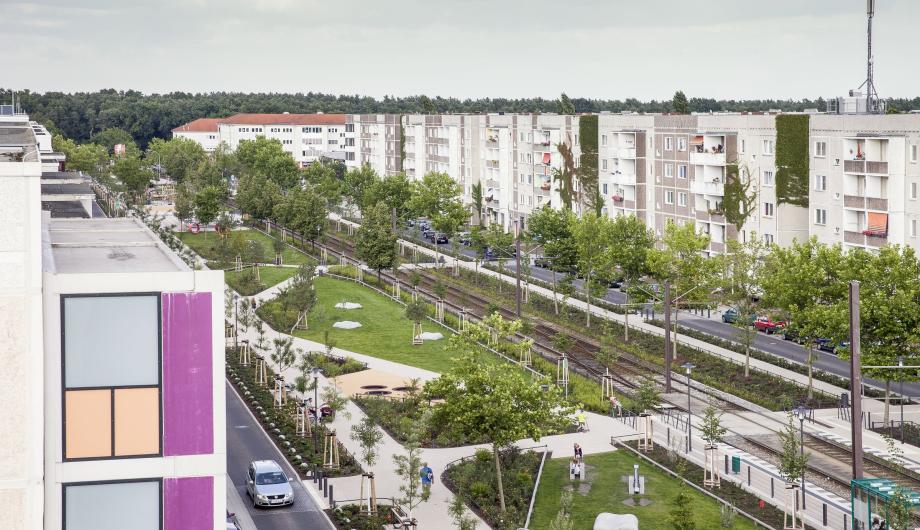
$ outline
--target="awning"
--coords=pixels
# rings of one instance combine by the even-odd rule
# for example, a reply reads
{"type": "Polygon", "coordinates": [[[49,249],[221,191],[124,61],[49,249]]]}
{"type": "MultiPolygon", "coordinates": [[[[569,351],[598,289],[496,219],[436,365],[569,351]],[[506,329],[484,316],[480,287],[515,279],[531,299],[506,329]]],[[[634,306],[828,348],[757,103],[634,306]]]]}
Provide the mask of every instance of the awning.
{"type": "Polygon", "coordinates": [[[694,136],[690,142],[692,144],[703,144],[704,142],[704,137],[702,136],[694,136]]]}
{"type": "Polygon", "coordinates": [[[868,224],[866,232],[871,233],[871,235],[887,235],[888,217],[888,213],[882,213],[868,212],[868,224]]]}
{"type": "Polygon", "coordinates": [[[549,165],[551,162],[551,153],[546,152],[546,153],[543,154],[543,164],[549,165]]]}

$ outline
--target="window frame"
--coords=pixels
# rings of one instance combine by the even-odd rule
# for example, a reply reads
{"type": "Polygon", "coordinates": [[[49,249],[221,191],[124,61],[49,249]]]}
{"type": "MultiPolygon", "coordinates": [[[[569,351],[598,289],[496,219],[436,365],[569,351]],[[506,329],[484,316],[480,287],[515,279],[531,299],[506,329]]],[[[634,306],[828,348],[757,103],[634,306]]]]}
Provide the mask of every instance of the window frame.
{"type": "Polygon", "coordinates": [[[677,178],[680,179],[687,179],[688,177],[688,165],[684,164],[678,164],[677,167],[677,178]]]}
{"type": "Polygon", "coordinates": [[[827,142],[824,140],[816,140],[814,143],[814,157],[819,158],[827,158],[827,142]],[[821,149],[818,147],[821,146],[821,149]]]}
{"type": "Polygon", "coordinates": [[[761,171],[761,181],[763,186],[767,187],[771,187],[775,186],[775,172],[766,170],[761,171]],[[770,174],[770,182],[767,182],[766,176],[770,174]]]}
{"type": "Polygon", "coordinates": [[[918,198],[918,187],[920,187],[917,182],[911,182],[910,184],[909,199],[912,200],[917,200],[918,198]]]}
{"type": "Polygon", "coordinates": [[[821,226],[826,226],[827,222],[827,209],[815,208],[815,213],[814,224],[821,226]]]}
{"type": "Polygon", "coordinates": [[[669,205],[673,205],[675,204],[674,199],[675,199],[675,195],[674,190],[665,190],[663,200],[664,198],[664,204],[669,205]],[[668,199],[670,193],[670,202],[668,199]]]}
{"type": "Polygon", "coordinates": [[[164,499],[164,481],[163,477],[152,477],[148,478],[135,478],[120,480],[106,480],[61,483],[61,526],[62,530],[67,530],[67,524],[66,516],[67,512],[67,488],[73,487],[121,484],[144,483],[148,482],[153,483],[157,483],[159,497],[158,501],[159,507],[159,528],[163,529],[165,524],[164,499]]]}
{"type": "Polygon", "coordinates": [[[771,139],[763,139],[762,144],[762,155],[767,156],[775,156],[775,140],[771,139]],[[771,146],[769,150],[767,150],[767,145],[771,146]]]}
{"type": "Polygon", "coordinates": [[[673,137],[669,136],[665,136],[664,139],[664,150],[667,151],[673,151],[673,137]]]}
{"type": "Polygon", "coordinates": [[[775,207],[774,203],[765,201],[763,204],[764,206],[763,212],[763,216],[769,218],[773,218],[775,215],[775,207]],[[768,205],[769,207],[770,213],[767,213],[768,205]]]}
{"type": "Polygon", "coordinates": [[[827,176],[822,174],[816,174],[815,177],[814,187],[814,191],[827,191],[827,176]]]}
{"type": "Polygon", "coordinates": [[[911,144],[910,149],[909,157],[911,163],[918,163],[918,156],[920,156],[917,151],[920,151],[920,146],[917,144],[911,144]]]}
{"type": "Polygon", "coordinates": [[[686,151],[687,149],[687,141],[686,137],[682,136],[678,136],[677,139],[677,150],[681,152],[686,151]]]}
{"type": "Polygon", "coordinates": [[[116,293],[69,293],[60,295],[59,309],[60,313],[60,363],[61,367],[60,382],[61,416],[60,420],[61,430],[61,454],[62,462],[70,462],[150,458],[163,458],[164,446],[163,440],[164,428],[163,383],[163,333],[162,292],[118,292],[116,293]],[[66,397],[68,389],[66,382],[66,328],[65,305],[66,299],[73,298],[152,297],[156,297],[157,307],[157,361],[158,369],[156,385],[121,385],[82,387],[74,387],[73,391],[110,390],[110,410],[112,426],[110,435],[111,455],[103,456],[67,458],[66,397]],[[140,388],[156,388],[158,396],[158,427],[159,433],[157,453],[137,455],[116,455],[116,430],[114,426],[115,410],[115,391],[125,389],[138,389],[140,388]]]}

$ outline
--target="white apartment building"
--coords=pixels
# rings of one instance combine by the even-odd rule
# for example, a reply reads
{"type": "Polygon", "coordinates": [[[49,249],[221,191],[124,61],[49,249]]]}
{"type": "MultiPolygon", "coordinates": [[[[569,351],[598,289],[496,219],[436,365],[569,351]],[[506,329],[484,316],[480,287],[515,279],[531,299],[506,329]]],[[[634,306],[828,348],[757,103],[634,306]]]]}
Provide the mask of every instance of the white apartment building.
{"type": "Polygon", "coordinates": [[[219,125],[220,119],[216,118],[200,118],[193,121],[172,129],[173,136],[189,139],[199,143],[206,152],[212,152],[216,150],[220,143],[219,134],[219,125]]]}
{"type": "Polygon", "coordinates": [[[392,114],[365,114],[363,115],[348,115],[346,119],[345,158],[346,166],[351,168],[369,165],[381,176],[388,176],[402,172],[401,140],[402,136],[401,131],[400,115],[392,114]]]}
{"type": "Polygon", "coordinates": [[[558,207],[562,202],[552,182],[552,171],[564,167],[557,145],[561,143],[571,146],[576,167],[580,153],[577,117],[548,114],[490,114],[486,115],[407,115],[402,118],[405,137],[405,157],[402,167],[411,179],[420,179],[426,173],[434,171],[444,172],[455,178],[462,186],[464,202],[473,204],[472,185],[482,185],[483,215],[489,222],[495,222],[510,230],[515,219],[526,219],[535,209],[548,204],[558,207]]]}

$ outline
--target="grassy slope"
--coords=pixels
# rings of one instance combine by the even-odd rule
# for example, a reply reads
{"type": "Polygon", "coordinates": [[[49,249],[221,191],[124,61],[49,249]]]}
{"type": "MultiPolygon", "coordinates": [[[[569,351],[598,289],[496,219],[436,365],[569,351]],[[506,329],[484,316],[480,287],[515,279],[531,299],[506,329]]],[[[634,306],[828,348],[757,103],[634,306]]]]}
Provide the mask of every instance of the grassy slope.
{"type": "Polygon", "coordinates": [[[234,271],[225,271],[225,280],[228,285],[240,294],[244,296],[251,296],[271,287],[293,276],[297,273],[297,269],[290,267],[279,267],[265,266],[259,268],[259,277],[262,283],[255,292],[244,288],[239,279],[242,273],[238,273],[234,271]]]}
{"type": "MultiPolygon", "coordinates": [[[[639,526],[644,530],[671,529],[668,519],[672,501],[678,492],[680,485],[675,479],[654,470],[650,464],[640,462],[640,473],[646,477],[646,497],[654,502],[646,507],[630,507],[621,502],[628,497],[625,483],[621,482],[621,476],[632,475],[633,465],[639,461],[623,450],[585,457],[591,486],[587,493],[576,492],[573,497],[573,520],[575,529],[592,528],[596,515],[602,512],[635,514],[639,519],[639,526]]],[[[559,509],[560,493],[565,485],[570,484],[568,474],[569,458],[558,458],[547,461],[542,476],[531,524],[531,528],[548,528],[559,509]]],[[[692,504],[695,522],[699,530],[721,528],[719,507],[716,502],[688,487],[688,491],[693,500],[692,504]]],[[[735,520],[735,529],[752,529],[757,528],[749,521],[739,516],[735,520]]]]}
{"type": "MultiPolygon", "coordinates": [[[[220,236],[214,232],[193,234],[188,232],[181,232],[177,234],[183,242],[204,258],[210,260],[216,259],[217,255],[211,248],[217,244],[220,236]]],[[[244,229],[242,231],[248,240],[259,241],[263,246],[266,255],[266,259],[273,260],[272,238],[260,232],[249,229],[244,229]]],[[[306,263],[311,259],[299,252],[287,246],[282,253],[283,263],[287,265],[297,265],[306,263]]]]}
{"type": "Polygon", "coordinates": [[[405,318],[403,307],[375,292],[354,283],[320,276],[316,281],[317,303],[309,317],[309,330],[295,332],[298,336],[322,342],[325,330],[338,347],[348,350],[441,373],[450,366],[452,354],[445,351],[446,341],[449,335],[444,329],[432,323],[423,324],[423,331],[439,332],[445,334],[445,338],[438,341],[432,341],[416,346],[411,345],[413,323],[405,318]],[[344,320],[359,321],[363,327],[352,330],[332,328],[333,323],[344,320]],[[344,301],[362,304],[363,308],[353,310],[335,309],[335,304],[344,301]]]}

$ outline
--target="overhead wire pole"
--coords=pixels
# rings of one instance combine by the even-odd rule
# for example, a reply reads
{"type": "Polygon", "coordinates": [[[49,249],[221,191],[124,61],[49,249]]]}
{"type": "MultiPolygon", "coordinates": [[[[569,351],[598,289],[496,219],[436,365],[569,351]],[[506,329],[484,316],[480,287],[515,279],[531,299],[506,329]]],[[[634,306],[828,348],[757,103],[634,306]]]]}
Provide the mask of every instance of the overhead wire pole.
{"type": "Polygon", "coordinates": [[[672,390],[671,377],[671,330],[670,325],[671,315],[670,306],[671,302],[670,295],[670,282],[666,280],[664,283],[664,323],[665,333],[664,338],[665,360],[665,392],[669,394],[672,390]]]}
{"type": "Polygon", "coordinates": [[[520,219],[515,220],[516,252],[516,314],[519,319],[522,317],[522,310],[521,305],[522,301],[521,286],[521,239],[522,223],[520,219]]]}
{"type": "Polygon", "coordinates": [[[863,479],[863,446],[862,441],[861,378],[860,320],[859,281],[853,279],[849,284],[849,316],[851,357],[850,362],[851,392],[851,432],[852,462],[852,479],[863,479]]]}

